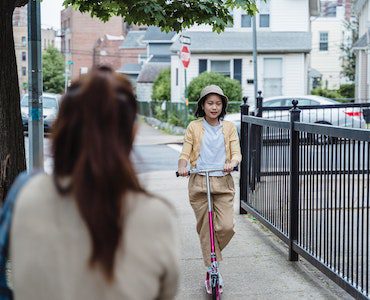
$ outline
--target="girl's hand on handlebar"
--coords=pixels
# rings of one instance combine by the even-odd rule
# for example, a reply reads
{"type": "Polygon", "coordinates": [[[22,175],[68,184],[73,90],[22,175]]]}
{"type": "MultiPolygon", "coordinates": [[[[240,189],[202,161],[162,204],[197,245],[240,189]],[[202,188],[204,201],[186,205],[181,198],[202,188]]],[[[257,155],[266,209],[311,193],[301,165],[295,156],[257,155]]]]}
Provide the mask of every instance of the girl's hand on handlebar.
{"type": "Polygon", "coordinates": [[[231,163],[226,163],[224,166],[224,172],[229,173],[233,171],[234,169],[234,168],[239,164],[234,162],[234,161],[229,162],[231,163]]]}
{"type": "Polygon", "coordinates": [[[180,167],[178,170],[178,172],[179,176],[186,177],[189,175],[188,172],[187,168],[185,167],[180,167]]]}

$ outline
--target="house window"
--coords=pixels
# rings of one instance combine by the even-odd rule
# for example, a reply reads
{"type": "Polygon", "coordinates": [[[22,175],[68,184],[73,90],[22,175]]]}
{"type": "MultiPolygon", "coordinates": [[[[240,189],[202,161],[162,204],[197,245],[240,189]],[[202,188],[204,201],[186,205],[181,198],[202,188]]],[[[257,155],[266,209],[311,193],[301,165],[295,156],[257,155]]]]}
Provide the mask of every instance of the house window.
{"type": "Polygon", "coordinates": [[[22,36],[21,40],[22,42],[22,46],[26,46],[27,42],[27,40],[25,36],[22,36]]]}
{"type": "MultiPolygon", "coordinates": [[[[226,26],[226,27],[231,28],[233,27],[233,22],[234,24],[233,20],[231,20],[233,21],[229,21],[226,26]]],[[[233,11],[230,11],[230,16],[233,18],[231,19],[234,19],[234,16],[233,11]]]]}
{"type": "Polygon", "coordinates": [[[199,59],[199,74],[200,74],[207,71],[207,59],[199,59]]]}
{"type": "Polygon", "coordinates": [[[264,96],[267,97],[277,96],[282,95],[282,58],[264,58],[264,96]]]}
{"type": "Polygon", "coordinates": [[[267,28],[270,27],[270,0],[265,0],[267,1],[260,1],[259,4],[259,13],[260,11],[259,18],[259,27],[263,28],[267,28]]]}
{"type": "Polygon", "coordinates": [[[22,67],[22,76],[27,76],[27,68],[26,67],[22,67]]]}
{"type": "Polygon", "coordinates": [[[24,51],[22,51],[22,61],[26,61],[27,57],[27,53],[24,51]]]}
{"type": "Polygon", "coordinates": [[[178,86],[179,80],[179,71],[177,67],[176,69],[176,86],[178,86]]]}
{"type": "Polygon", "coordinates": [[[242,14],[241,17],[241,27],[244,28],[250,28],[252,25],[252,18],[251,16],[246,14],[242,14]]]}
{"type": "Polygon", "coordinates": [[[230,60],[216,60],[210,62],[211,70],[211,72],[214,72],[219,73],[227,77],[230,77],[231,73],[230,62],[230,60]]]}
{"type": "Polygon", "coordinates": [[[328,51],[328,32],[320,32],[320,36],[319,47],[320,51],[328,51]]]}
{"type": "Polygon", "coordinates": [[[233,79],[238,80],[241,84],[242,76],[242,59],[235,59],[233,60],[234,66],[233,70],[234,74],[233,75],[233,79]]]}

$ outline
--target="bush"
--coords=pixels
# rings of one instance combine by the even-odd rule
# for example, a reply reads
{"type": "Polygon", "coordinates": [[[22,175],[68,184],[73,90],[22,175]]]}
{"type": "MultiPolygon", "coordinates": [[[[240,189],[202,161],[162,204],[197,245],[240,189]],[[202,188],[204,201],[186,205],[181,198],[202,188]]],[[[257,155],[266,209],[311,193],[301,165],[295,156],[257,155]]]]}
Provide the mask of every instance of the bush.
{"type": "Polygon", "coordinates": [[[163,70],[158,74],[158,75],[156,79],[153,84],[152,96],[152,100],[155,101],[169,101],[171,96],[171,77],[170,68],[163,70]]]}
{"type": "Polygon", "coordinates": [[[173,112],[169,114],[168,120],[167,120],[169,124],[176,126],[182,126],[182,127],[184,126],[184,122],[182,121],[180,116],[177,114],[173,112]]]}
{"type": "Polygon", "coordinates": [[[344,98],[354,98],[355,96],[355,84],[343,84],[339,87],[338,91],[342,96],[344,98]]]}
{"type": "Polygon", "coordinates": [[[194,78],[190,83],[188,87],[188,98],[190,102],[196,102],[198,99],[201,91],[205,86],[213,84],[220,86],[223,91],[230,101],[241,101],[242,95],[242,89],[239,81],[231,79],[220,74],[211,72],[205,72],[194,78]]]}
{"type": "Polygon", "coordinates": [[[311,92],[312,95],[316,95],[325,97],[333,99],[339,98],[343,98],[341,94],[336,90],[332,90],[321,88],[316,88],[311,91],[311,92]]]}
{"type": "Polygon", "coordinates": [[[162,110],[161,106],[159,105],[155,106],[154,107],[154,117],[159,120],[162,121],[166,121],[167,117],[166,119],[166,111],[162,110]]]}

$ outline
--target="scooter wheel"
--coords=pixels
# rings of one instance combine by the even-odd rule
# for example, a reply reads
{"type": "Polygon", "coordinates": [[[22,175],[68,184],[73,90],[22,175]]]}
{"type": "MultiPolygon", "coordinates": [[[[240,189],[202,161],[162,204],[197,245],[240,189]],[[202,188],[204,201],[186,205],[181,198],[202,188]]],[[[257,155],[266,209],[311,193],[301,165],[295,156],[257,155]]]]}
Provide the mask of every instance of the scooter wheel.
{"type": "Polygon", "coordinates": [[[219,288],[217,285],[216,287],[212,287],[212,300],[220,300],[221,298],[219,288]]]}

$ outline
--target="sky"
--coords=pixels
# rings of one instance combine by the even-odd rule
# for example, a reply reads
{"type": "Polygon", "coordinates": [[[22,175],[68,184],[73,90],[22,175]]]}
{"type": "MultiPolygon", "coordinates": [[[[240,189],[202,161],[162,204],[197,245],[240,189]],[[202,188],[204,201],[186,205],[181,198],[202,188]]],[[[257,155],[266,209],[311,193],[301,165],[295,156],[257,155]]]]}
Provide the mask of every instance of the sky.
{"type": "Polygon", "coordinates": [[[60,29],[60,11],[62,10],[62,6],[63,0],[43,0],[41,3],[41,23],[43,28],[46,27],[52,27],[55,29],[60,29]]]}

